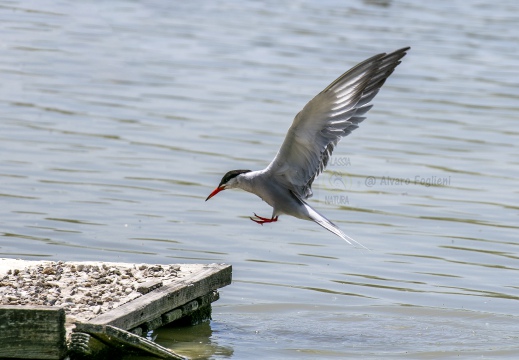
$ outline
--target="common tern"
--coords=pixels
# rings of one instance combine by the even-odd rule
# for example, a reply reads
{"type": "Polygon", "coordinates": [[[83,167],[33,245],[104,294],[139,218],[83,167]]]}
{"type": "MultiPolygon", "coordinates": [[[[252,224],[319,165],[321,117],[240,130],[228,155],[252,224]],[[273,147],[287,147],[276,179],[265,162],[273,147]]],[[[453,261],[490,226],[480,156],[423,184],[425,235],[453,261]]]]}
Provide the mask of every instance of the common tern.
{"type": "Polygon", "coordinates": [[[324,171],[334,149],[338,142],[357,128],[359,123],[365,119],[364,115],[372,108],[371,102],[387,79],[411,47],[406,47],[388,54],[382,53],[369,58],[343,74],[306,104],[296,116],[276,156],[265,169],[256,171],[246,170],[233,170],[226,173],[216,188],[211,192],[206,201],[225,189],[238,188],[257,195],[274,209],[271,218],[262,217],[255,214],[250,219],[259,224],[276,222],[280,214],[286,214],[305,220],[311,220],[333,233],[352,245],[357,244],[364,247],[341,230],[333,223],[309,205],[305,200],[312,196],[311,186],[316,177],[324,171]]]}

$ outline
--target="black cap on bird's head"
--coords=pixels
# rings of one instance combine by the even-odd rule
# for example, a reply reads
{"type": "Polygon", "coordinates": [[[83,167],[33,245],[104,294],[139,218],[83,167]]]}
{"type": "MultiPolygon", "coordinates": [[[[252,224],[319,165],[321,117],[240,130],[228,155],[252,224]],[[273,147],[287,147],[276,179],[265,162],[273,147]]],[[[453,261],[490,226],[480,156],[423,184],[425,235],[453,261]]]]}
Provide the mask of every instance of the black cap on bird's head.
{"type": "Polygon", "coordinates": [[[214,196],[221,191],[225,190],[226,187],[229,182],[230,181],[235,178],[239,175],[245,173],[252,171],[250,170],[233,170],[228,172],[222,177],[222,178],[217,188],[207,197],[205,201],[209,200],[210,198],[214,196]]]}

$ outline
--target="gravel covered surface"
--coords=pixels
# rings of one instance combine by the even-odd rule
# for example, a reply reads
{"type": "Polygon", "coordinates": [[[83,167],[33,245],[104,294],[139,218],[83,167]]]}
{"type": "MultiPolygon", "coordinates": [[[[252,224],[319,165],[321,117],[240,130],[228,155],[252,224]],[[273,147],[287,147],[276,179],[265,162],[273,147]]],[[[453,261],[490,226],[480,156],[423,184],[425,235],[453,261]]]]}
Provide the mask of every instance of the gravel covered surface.
{"type": "Polygon", "coordinates": [[[143,295],[138,290],[139,284],[146,283],[152,280],[160,280],[165,286],[181,277],[179,265],[161,265],[106,263],[94,262],[85,263],[79,262],[52,262],[48,261],[34,262],[26,262],[14,259],[19,262],[4,263],[0,270],[0,305],[42,305],[62,307],[67,315],[67,322],[86,320],[90,319],[137,298],[143,295]],[[23,264],[31,265],[19,267],[23,264]]]}

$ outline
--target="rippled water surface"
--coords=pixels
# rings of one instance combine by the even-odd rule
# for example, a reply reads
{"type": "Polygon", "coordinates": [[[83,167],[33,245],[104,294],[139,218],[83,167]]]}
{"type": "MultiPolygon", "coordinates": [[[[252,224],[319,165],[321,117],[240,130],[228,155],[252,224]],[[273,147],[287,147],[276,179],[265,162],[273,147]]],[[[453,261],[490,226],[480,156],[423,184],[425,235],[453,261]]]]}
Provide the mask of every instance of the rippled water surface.
{"type": "Polygon", "coordinates": [[[32,259],[95,260],[159,263],[195,263],[224,262],[233,264],[233,284],[223,289],[210,323],[183,329],[162,329],[155,334],[159,343],[192,358],[278,359],[391,358],[517,358],[519,354],[519,160],[519,46],[519,6],[516,1],[428,2],[378,0],[365,1],[209,2],[126,1],[84,2],[39,0],[35,1],[0,1],[0,215],[0,257],[32,259]],[[311,204],[372,251],[356,249],[312,223],[286,217],[261,227],[247,220],[253,212],[269,217],[271,209],[258,198],[240,191],[226,191],[205,203],[205,199],[228,169],[262,169],[275,154],[294,116],[307,101],[350,67],[374,54],[410,45],[412,49],[376,98],[366,121],[337,147],[328,169],[315,183],[311,204]]]}

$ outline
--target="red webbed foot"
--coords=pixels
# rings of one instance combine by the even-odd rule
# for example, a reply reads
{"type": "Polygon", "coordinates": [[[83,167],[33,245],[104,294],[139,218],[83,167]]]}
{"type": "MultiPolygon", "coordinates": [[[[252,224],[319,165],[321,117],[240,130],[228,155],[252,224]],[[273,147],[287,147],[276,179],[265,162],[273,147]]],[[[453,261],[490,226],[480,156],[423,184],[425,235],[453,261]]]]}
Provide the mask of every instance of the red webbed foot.
{"type": "Polygon", "coordinates": [[[267,218],[259,216],[255,213],[254,214],[254,215],[256,218],[250,217],[251,220],[261,225],[265,224],[263,223],[268,223],[275,222],[278,220],[278,216],[273,217],[271,218],[267,218]]]}

